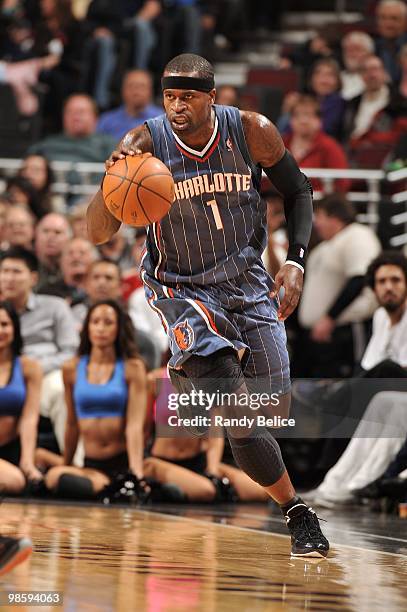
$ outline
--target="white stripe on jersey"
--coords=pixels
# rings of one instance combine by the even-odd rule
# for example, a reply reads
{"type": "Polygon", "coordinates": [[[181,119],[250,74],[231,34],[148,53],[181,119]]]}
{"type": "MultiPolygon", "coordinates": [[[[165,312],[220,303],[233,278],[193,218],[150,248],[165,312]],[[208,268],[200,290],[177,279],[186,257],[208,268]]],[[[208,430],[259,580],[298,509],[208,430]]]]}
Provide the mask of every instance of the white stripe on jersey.
{"type": "Polygon", "coordinates": [[[201,157],[203,158],[213,143],[217,135],[218,129],[218,119],[215,114],[215,122],[214,129],[212,135],[207,144],[202,151],[197,151],[193,149],[188,146],[172,131],[173,136],[178,144],[187,151],[195,156],[201,157]]]}
{"type": "Polygon", "coordinates": [[[153,226],[153,232],[154,242],[159,254],[159,259],[156,267],[154,272],[154,276],[158,279],[158,271],[162,261],[162,257],[156,233],[156,227],[157,223],[153,223],[152,228],[153,226]]]}

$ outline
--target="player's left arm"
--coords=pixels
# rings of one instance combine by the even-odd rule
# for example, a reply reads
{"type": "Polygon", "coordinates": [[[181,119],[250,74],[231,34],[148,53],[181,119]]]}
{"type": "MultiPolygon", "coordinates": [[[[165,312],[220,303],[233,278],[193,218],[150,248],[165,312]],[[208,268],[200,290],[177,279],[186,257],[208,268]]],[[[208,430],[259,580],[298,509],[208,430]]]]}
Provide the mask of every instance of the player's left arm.
{"type": "Polygon", "coordinates": [[[278,131],[271,121],[259,114],[251,112],[241,112],[242,121],[247,144],[251,157],[256,164],[260,165],[277,190],[281,193],[284,199],[284,207],[287,223],[289,243],[287,259],[276,276],[273,297],[277,295],[280,287],[284,287],[285,293],[278,312],[278,320],[285,320],[296,308],[302,291],[304,266],[306,253],[311,233],[313,208],[312,203],[312,188],[307,178],[300,170],[292,155],[287,151],[278,131]]]}

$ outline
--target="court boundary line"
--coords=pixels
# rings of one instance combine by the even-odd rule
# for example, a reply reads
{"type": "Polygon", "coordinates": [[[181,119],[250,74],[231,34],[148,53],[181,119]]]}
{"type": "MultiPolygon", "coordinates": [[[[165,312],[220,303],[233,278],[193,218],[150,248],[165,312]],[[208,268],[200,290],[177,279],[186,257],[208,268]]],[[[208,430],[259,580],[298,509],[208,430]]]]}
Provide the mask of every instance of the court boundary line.
{"type": "MultiPolygon", "coordinates": [[[[348,532],[346,533],[362,536],[364,535],[381,539],[390,540],[407,544],[407,540],[399,538],[359,531],[353,529],[351,530],[345,530],[348,532]]],[[[264,517],[253,514],[246,513],[239,515],[243,518],[255,519],[260,520],[266,520],[274,523],[281,524],[277,518],[273,517],[264,517]]],[[[328,526],[328,529],[334,531],[340,531],[340,527],[334,527],[328,526]]],[[[390,554],[395,554],[399,555],[401,553],[387,553],[390,554]]],[[[270,532],[264,531],[264,533],[273,533],[275,532],[270,532]]],[[[351,545],[345,545],[342,546],[353,546],[351,545]]],[[[261,530],[255,529],[259,532],[261,530]]],[[[407,556],[406,554],[401,556],[407,556]]]]}
{"type": "MultiPolygon", "coordinates": [[[[222,524],[205,520],[168,514],[161,511],[150,510],[142,508],[135,508],[135,510],[143,513],[152,515],[156,514],[176,520],[186,520],[201,523],[206,525],[210,524],[219,527],[226,527],[245,531],[255,533],[284,538],[291,538],[287,533],[287,535],[271,532],[263,531],[258,529],[226,524],[222,523],[222,524]]],[[[379,551],[368,548],[361,547],[344,544],[334,544],[335,548],[338,547],[348,548],[354,550],[359,550],[366,551],[371,553],[388,555],[401,557],[402,558],[407,559],[407,555],[385,551],[379,551]]],[[[327,559],[329,562],[329,557],[327,559]]]]}

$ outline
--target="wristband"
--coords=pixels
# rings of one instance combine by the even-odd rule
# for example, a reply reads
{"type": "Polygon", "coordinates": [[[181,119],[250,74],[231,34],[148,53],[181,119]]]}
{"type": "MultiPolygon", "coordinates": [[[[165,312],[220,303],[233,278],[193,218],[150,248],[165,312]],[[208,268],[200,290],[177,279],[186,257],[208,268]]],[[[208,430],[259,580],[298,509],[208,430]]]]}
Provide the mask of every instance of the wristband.
{"type": "Polygon", "coordinates": [[[304,267],[295,261],[291,260],[286,260],[284,263],[284,265],[288,264],[298,268],[299,269],[304,273],[305,270],[304,267]]]}
{"type": "Polygon", "coordinates": [[[286,263],[292,263],[293,265],[297,264],[297,268],[298,267],[304,271],[305,269],[305,262],[306,258],[307,250],[305,246],[300,244],[294,244],[289,246],[287,256],[286,263]]]}

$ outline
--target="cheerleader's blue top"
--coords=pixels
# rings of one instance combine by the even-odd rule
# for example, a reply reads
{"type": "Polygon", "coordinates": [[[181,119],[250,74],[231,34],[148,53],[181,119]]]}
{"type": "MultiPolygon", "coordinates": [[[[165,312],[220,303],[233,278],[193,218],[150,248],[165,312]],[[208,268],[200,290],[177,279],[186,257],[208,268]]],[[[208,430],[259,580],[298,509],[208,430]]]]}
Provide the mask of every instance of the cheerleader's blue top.
{"type": "Polygon", "coordinates": [[[19,417],[23,409],[26,398],[26,387],[21,364],[19,358],[15,358],[12,367],[11,377],[7,385],[0,387],[0,416],[10,416],[19,417]]]}
{"type": "Polygon", "coordinates": [[[117,359],[112,376],[106,384],[93,384],[88,382],[87,377],[87,368],[90,357],[86,355],[81,357],[78,363],[76,371],[76,381],[74,387],[73,393],[75,408],[78,419],[104,417],[124,417],[126,413],[128,394],[128,387],[125,378],[125,369],[123,360],[117,359]]]}

